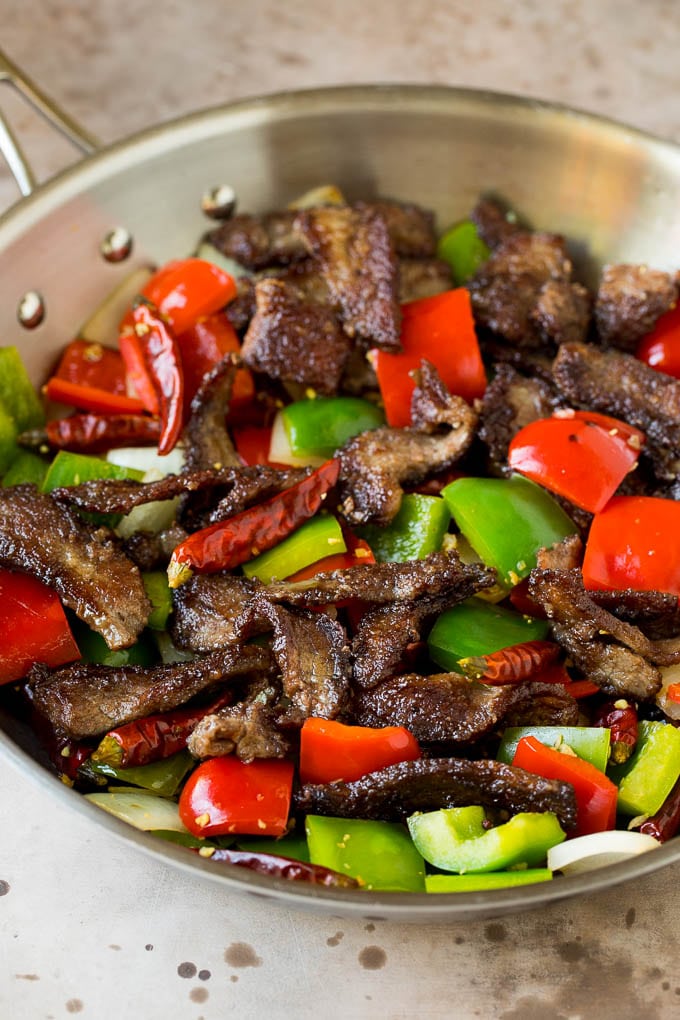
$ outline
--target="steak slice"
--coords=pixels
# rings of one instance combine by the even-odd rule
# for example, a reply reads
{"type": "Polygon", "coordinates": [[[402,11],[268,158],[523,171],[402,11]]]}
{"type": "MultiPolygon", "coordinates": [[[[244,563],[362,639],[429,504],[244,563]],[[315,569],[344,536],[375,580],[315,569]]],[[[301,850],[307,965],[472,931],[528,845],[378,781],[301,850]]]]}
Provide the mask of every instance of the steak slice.
{"type": "Polygon", "coordinates": [[[516,216],[498,201],[487,197],[479,200],[472,211],[470,218],[476,224],[478,235],[491,250],[498,247],[512,235],[522,231],[522,228],[518,225],[516,216]]]}
{"type": "Polygon", "coordinates": [[[218,470],[229,467],[241,467],[242,463],[235,450],[228,432],[225,420],[229,405],[233,383],[239,360],[235,355],[227,355],[204,379],[192,401],[189,419],[184,432],[184,439],[186,451],[186,471],[218,470]]]}
{"type": "Polygon", "coordinates": [[[658,319],[674,305],[678,297],[677,283],[671,274],[642,265],[619,264],[604,266],[595,304],[595,320],[601,343],[633,353],[640,339],[653,329],[658,319]]]}
{"type": "Polygon", "coordinates": [[[639,627],[648,638],[655,641],[677,637],[680,633],[680,603],[677,596],[671,593],[652,591],[636,591],[628,589],[615,591],[590,591],[590,597],[600,607],[620,619],[639,627]]]}
{"type": "Polygon", "coordinates": [[[573,788],[570,784],[537,776],[520,769],[491,760],[470,761],[456,758],[422,759],[389,766],[352,782],[337,781],[330,784],[305,784],[293,798],[297,812],[342,817],[401,821],[413,812],[477,805],[514,814],[520,812],[554,812],[565,829],[572,829],[576,822],[576,802],[573,788]]]}
{"type": "Polygon", "coordinates": [[[231,218],[214,230],[207,234],[206,239],[222,253],[251,269],[258,269],[275,265],[285,265],[304,258],[307,253],[302,239],[295,228],[296,210],[281,210],[267,213],[263,215],[240,214],[231,218]]]}
{"type": "Polygon", "coordinates": [[[291,743],[277,727],[279,691],[273,687],[262,687],[239,703],[225,707],[216,713],[206,716],[198,723],[187,742],[188,750],[198,759],[223,756],[233,753],[242,761],[249,762],[257,758],[283,758],[291,751],[291,743]]]}
{"type": "Polygon", "coordinates": [[[399,302],[404,303],[429,297],[442,293],[454,287],[450,266],[442,260],[428,258],[426,259],[399,259],[399,302]]]}
{"type": "Polygon", "coordinates": [[[193,575],[186,583],[173,590],[173,601],[174,609],[170,624],[170,630],[173,641],[177,647],[201,653],[208,653],[240,642],[246,635],[266,631],[269,627],[268,619],[258,612],[254,597],[254,585],[246,577],[226,574],[193,575]]]}
{"type": "Polygon", "coordinates": [[[370,346],[393,351],[400,350],[400,312],[397,299],[398,287],[398,270],[396,257],[385,220],[381,214],[368,206],[317,208],[300,212],[296,224],[304,239],[310,254],[315,258],[326,281],[332,302],[339,308],[343,327],[348,336],[357,338],[370,346]]]}
{"type": "Polygon", "coordinates": [[[271,666],[271,656],[268,650],[254,646],[236,646],[201,659],[180,663],[151,666],[109,666],[81,663],[51,672],[42,666],[34,666],[29,677],[33,704],[55,727],[59,727],[74,739],[97,736],[116,726],[133,721],[154,713],[169,711],[184,704],[196,695],[217,683],[252,673],[268,670],[271,666]]]}
{"type": "Polygon", "coordinates": [[[125,554],[107,528],[93,528],[80,519],[70,508],[60,505],[48,495],[42,495],[33,484],[0,489],[0,565],[29,573],[53,589],[68,608],[102,636],[110,649],[121,649],[133,644],[147,623],[151,608],[138,568],[125,554]]]}
{"type": "Polygon", "coordinates": [[[495,363],[493,378],[482,399],[478,435],[488,449],[490,468],[499,475],[508,471],[507,457],[510,442],[523,427],[541,418],[550,417],[560,400],[555,388],[538,376],[526,377],[508,363],[495,363]]]}
{"type": "Polygon", "coordinates": [[[401,256],[412,258],[427,258],[434,255],[437,243],[433,213],[416,204],[399,202],[385,199],[378,199],[371,202],[357,202],[356,207],[359,211],[366,210],[380,215],[384,220],[395,251],[401,256]]]}
{"type": "Polygon", "coordinates": [[[477,414],[462,398],[449,394],[434,366],[423,360],[412,399],[413,428],[380,427],[354,437],[339,451],[341,500],[340,511],[350,524],[389,524],[400,509],[404,484],[415,485],[428,476],[452,466],[466,451],[474,438],[477,421],[477,414]]]}

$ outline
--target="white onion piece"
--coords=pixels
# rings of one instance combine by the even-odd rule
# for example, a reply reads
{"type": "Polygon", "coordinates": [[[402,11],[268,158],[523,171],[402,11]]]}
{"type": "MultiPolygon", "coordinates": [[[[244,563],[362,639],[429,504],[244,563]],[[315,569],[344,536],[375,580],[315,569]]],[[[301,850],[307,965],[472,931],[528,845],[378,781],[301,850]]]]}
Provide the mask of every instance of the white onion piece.
{"type": "Polygon", "coordinates": [[[139,470],[149,475],[143,481],[155,481],[169,474],[179,473],[183,469],[185,462],[185,455],[182,446],[176,446],[168,455],[160,456],[156,447],[152,446],[142,446],[140,447],[126,447],[109,450],[106,455],[106,461],[120,466],[139,470]],[[153,475],[149,474],[153,471],[153,475]]]}
{"type": "Polygon", "coordinates": [[[317,467],[325,462],[324,458],[312,455],[301,457],[294,454],[291,449],[281,412],[278,412],[274,420],[271,434],[270,447],[268,458],[270,462],[298,467],[310,466],[317,467]]]}
{"type": "Polygon", "coordinates": [[[100,808],[141,830],[148,831],[157,829],[183,832],[187,831],[180,819],[178,805],[173,801],[149,793],[113,792],[101,792],[84,795],[86,799],[100,808]]]}
{"type": "Polygon", "coordinates": [[[608,866],[642,853],[658,848],[660,843],[649,835],[631,831],[619,830],[594,833],[568,840],[551,848],[546,855],[549,869],[567,874],[573,874],[608,866]]]}
{"type": "Polygon", "coordinates": [[[660,668],[660,672],[662,677],[662,686],[655,698],[658,706],[668,718],[675,720],[680,720],[680,703],[679,703],[667,697],[667,688],[672,684],[680,682],[680,664],[660,668]]]}

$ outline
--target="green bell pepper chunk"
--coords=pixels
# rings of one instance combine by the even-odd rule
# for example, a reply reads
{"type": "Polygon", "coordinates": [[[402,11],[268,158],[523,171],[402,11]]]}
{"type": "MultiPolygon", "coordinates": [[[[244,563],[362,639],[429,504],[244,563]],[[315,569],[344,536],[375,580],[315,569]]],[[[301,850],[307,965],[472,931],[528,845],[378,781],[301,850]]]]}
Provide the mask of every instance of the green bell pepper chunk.
{"type": "Polygon", "coordinates": [[[522,615],[506,608],[483,601],[477,598],[472,598],[447,610],[436,619],[428,638],[428,651],[433,661],[446,670],[458,672],[463,672],[459,664],[462,659],[490,654],[503,648],[527,641],[546,639],[549,628],[548,622],[522,615]]]}
{"type": "Polygon", "coordinates": [[[680,776],[680,731],[670,724],[656,721],[643,720],[639,722],[638,741],[635,750],[629,761],[622,765],[610,768],[609,775],[619,786],[617,809],[620,813],[631,816],[655,814],[661,807],[680,776]]]}
{"type": "Polygon", "coordinates": [[[0,347],[0,404],[13,420],[19,433],[42,427],[45,421],[45,415],[42,403],[38,394],[30,379],[27,371],[16,347],[0,347]]]}
{"type": "Polygon", "coordinates": [[[282,419],[292,453],[300,458],[309,455],[329,459],[347,440],[360,433],[385,424],[384,412],[374,404],[364,399],[352,397],[320,397],[295,402],[282,409],[282,419]]]}
{"type": "Polygon", "coordinates": [[[449,264],[456,286],[462,286],[474,275],[479,266],[489,258],[490,252],[489,248],[479,236],[476,225],[471,220],[464,220],[452,226],[440,237],[437,247],[437,257],[449,264]]]}
{"type": "Polygon", "coordinates": [[[152,611],[146,625],[153,630],[161,631],[165,629],[172,607],[172,595],[168,584],[167,573],[158,571],[142,573],[142,580],[148,597],[152,604],[152,611]]]}
{"type": "Polygon", "coordinates": [[[290,535],[272,548],[243,564],[243,573],[250,578],[256,578],[266,584],[276,579],[284,579],[315,562],[328,556],[346,552],[346,544],[339,524],[336,518],[327,514],[320,514],[306,522],[290,535]]]}
{"type": "Polygon", "coordinates": [[[366,889],[421,892],[425,890],[425,870],[423,861],[404,827],[397,823],[316,816],[311,815],[306,818],[306,830],[311,863],[323,866],[355,878],[366,889]]]}
{"type": "Polygon", "coordinates": [[[0,475],[4,475],[10,468],[15,459],[21,450],[17,445],[18,429],[14,420],[0,403],[0,475]]]}
{"type": "Polygon", "coordinates": [[[407,819],[409,830],[416,846],[426,861],[443,870],[457,873],[498,871],[518,866],[535,866],[544,862],[548,849],[562,842],[567,836],[552,812],[536,813],[525,812],[515,815],[507,822],[490,829],[484,829],[485,813],[482,806],[469,807],[444,809],[425,813],[415,813],[407,819]]]}
{"type": "Polygon", "coordinates": [[[74,636],[84,662],[112,666],[120,666],[137,665],[148,666],[157,662],[158,656],[155,642],[147,632],[143,632],[135,644],[125,649],[113,650],[109,649],[103,637],[79,621],[74,621],[73,626],[74,636]]]}
{"type": "Polygon", "coordinates": [[[20,450],[13,459],[9,468],[4,475],[2,482],[3,488],[19,484],[34,484],[41,489],[48,470],[48,463],[38,455],[28,450],[20,450]]]}
{"type": "Polygon", "coordinates": [[[162,797],[174,797],[187,773],[194,767],[195,763],[189,752],[184,750],[167,758],[146,765],[119,768],[103,763],[89,760],[82,769],[96,781],[98,777],[112,778],[129,785],[146,789],[162,797]]]}
{"type": "Polygon", "coordinates": [[[519,740],[526,736],[533,736],[546,746],[556,748],[567,745],[578,757],[589,762],[602,772],[606,770],[610,753],[611,731],[606,727],[580,726],[536,726],[508,727],[504,732],[497,754],[497,760],[511,765],[519,740]]]}
{"type": "Polygon", "coordinates": [[[41,491],[48,493],[57,487],[74,486],[91,480],[102,479],[129,479],[141,481],[145,474],[139,470],[114,464],[97,457],[64,451],[59,451],[51,464],[44,481],[41,491]]]}
{"type": "Polygon", "coordinates": [[[552,880],[553,874],[549,868],[528,868],[519,870],[474,874],[450,875],[438,874],[426,875],[426,893],[457,893],[489,890],[527,885],[552,880]]]}
{"type": "Polygon", "coordinates": [[[442,493],[460,530],[485,564],[497,570],[504,585],[512,588],[536,566],[536,553],[543,547],[548,547],[577,532],[577,527],[554,499],[541,487],[517,474],[508,479],[482,478],[460,478],[449,484],[442,493]]]}
{"type": "Polygon", "coordinates": [[[234,842],[234,836],[218,836],[207,839],[194,836],[186,830],[180,831],[165,829],[151,829],[151,833],[156,837],[171,843],[193,849],[210,848],[220,848],[227,849],[233,846],[234,842]]]}
{"type": "Polygon", "coordinates": [[[399,512],[388,526],[384,527],[369,525],[356,529],[358,534],[368,543],[375,557],[378,562],[404,562],[408,560],[425,558],[429,554],[440,550],[444,536],[448,529],[451,516],[447,505],[441,497],[416,494],[408,494],[403,497],[399,512]]]}

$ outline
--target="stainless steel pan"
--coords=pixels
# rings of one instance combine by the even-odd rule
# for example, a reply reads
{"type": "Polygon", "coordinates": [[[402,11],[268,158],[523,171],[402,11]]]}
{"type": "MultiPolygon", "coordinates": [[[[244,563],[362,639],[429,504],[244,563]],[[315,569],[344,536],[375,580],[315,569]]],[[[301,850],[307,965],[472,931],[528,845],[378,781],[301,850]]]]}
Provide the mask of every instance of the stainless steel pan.
{"type": "MultiPolygon", "coordinates": [[[[481,191],[501,193],[537,227],[562,232],[569,238],[580,270],[590,279],[604,261],[648,262],[660,268],[677,268],[680,249],[680,148],[613,122],[554,105],[505,95],[441,87],[399,86],[360,86],[285,93],[231,104],[195,114],[94,153],[35,191],[30,170],[7,125],[0,125],[0,141],[27,196],[0,219],[0,338],[21,348],[36,383],[40,383],[58,351],[114,285],[136,265],[189,253],[206,226],[199,199],[208,190],[227,182],[235,188],[242,209],[261,210],[279,206],[313,185],[333,181],[352,198],[380,193],[435,208],[442,226],[466,214],[481,191]],[[115,227],[128,231],[134,241],[130,257],[116,264],[103,257],[102,244],[115,227]]],[[[237,891],[338,914],[421,922],[499,915],[636,879],[680,858],[680,839],[624,864],[538,886],[491,893],[435,896],[331,891],[271,880],[240,869],[222,869],[182,849],[164,844],[113,819],[58,782],[44,766],[31,733],[7,713],[0,713],[0,749],[21,771],[49,789],[68,808],[81,812],[133,847],[237,891]]],[[[87,153],[96,143],[6,61],[0,63],[0,78],[13,83],[87,153]]]]}

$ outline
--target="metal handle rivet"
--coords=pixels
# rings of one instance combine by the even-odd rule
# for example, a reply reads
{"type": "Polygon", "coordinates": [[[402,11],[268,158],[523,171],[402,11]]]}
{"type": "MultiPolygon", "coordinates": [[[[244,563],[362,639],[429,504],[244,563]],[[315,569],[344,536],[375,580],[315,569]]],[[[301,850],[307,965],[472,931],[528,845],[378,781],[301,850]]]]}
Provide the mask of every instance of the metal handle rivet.
{"type": "Polygon", "coordinates": [[[230,218],[234,211],[236,204],[236,194],[233,188],[228,185],[222,185],[209,190],[204,193],[201,202],[201,208],[206,215],[214,219],[221,220],[230,218]]]}
{"type": "Polygon", "coordinates": [[[19,321],[22,326],[27,329],[33,329],[42,323],[46,311],[44,299],[39,292],[32,290],[25,293],[18,304],[17,315],[19,321]]]}

